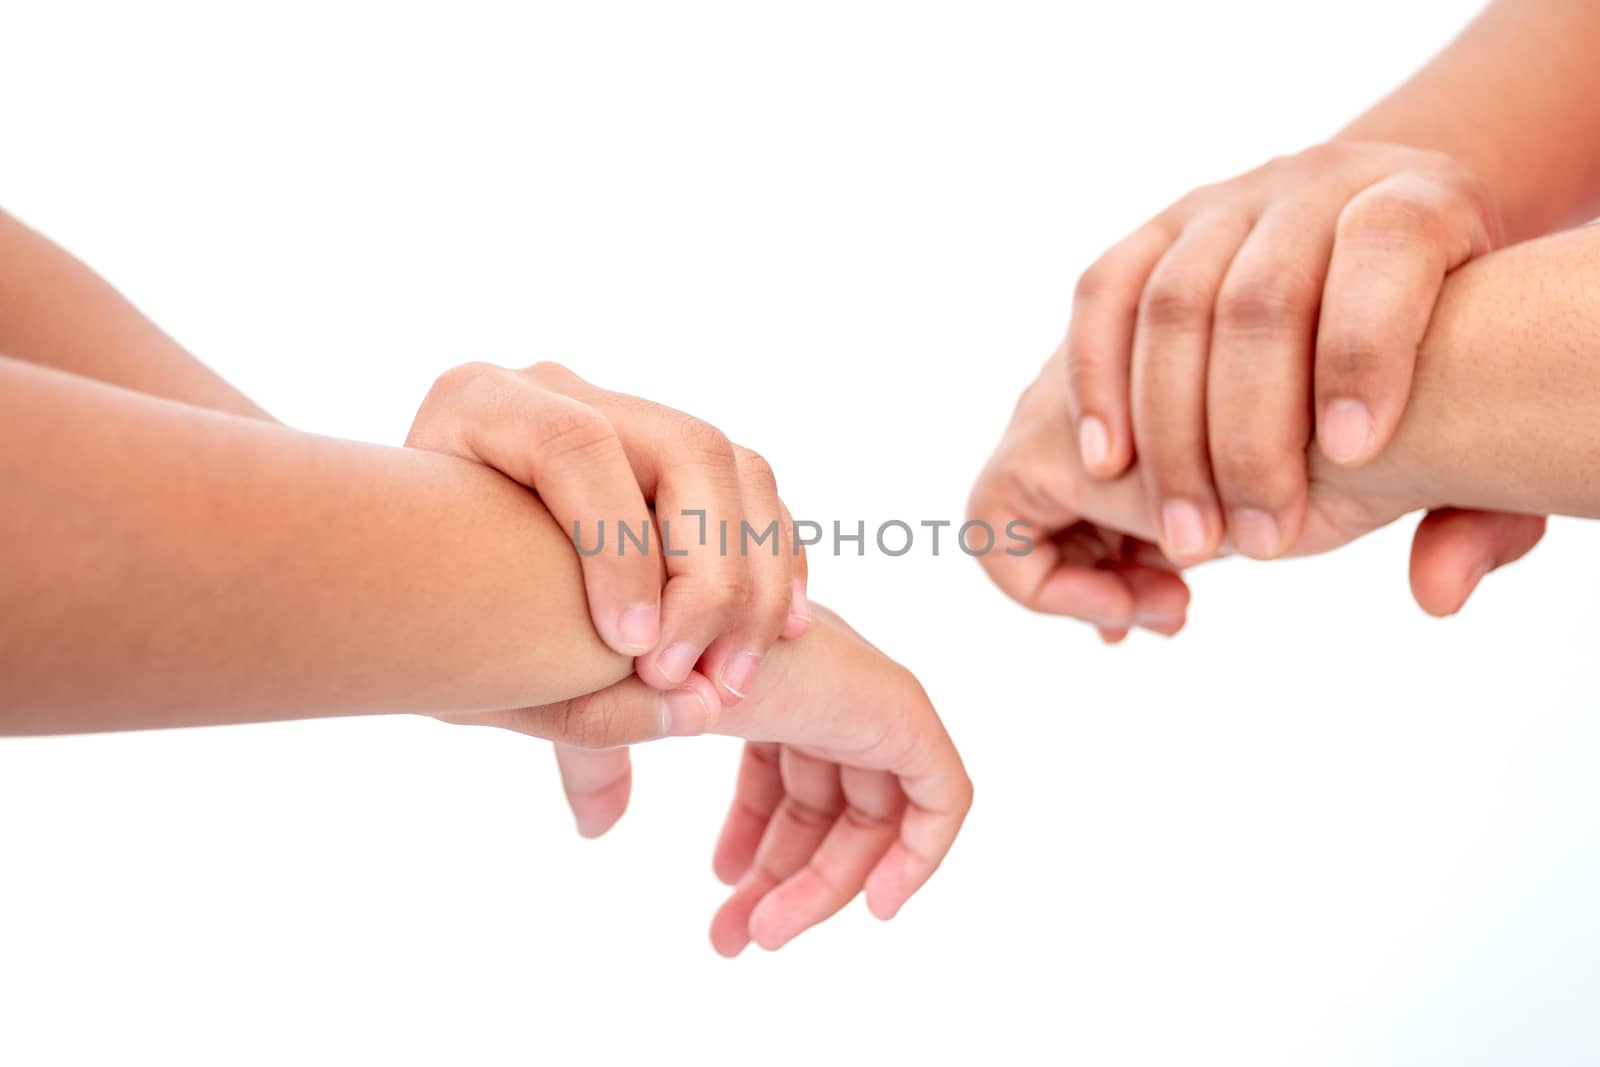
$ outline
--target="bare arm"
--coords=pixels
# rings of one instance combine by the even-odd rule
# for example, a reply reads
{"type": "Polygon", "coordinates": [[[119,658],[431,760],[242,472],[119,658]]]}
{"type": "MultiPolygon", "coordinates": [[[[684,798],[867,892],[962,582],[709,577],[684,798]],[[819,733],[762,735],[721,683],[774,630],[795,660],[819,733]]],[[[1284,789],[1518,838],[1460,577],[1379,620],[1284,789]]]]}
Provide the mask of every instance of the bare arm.
{"type": "Polygon", "coordinates": [[[83,262],[10,215],[0,211],[0,353],[149,394],[237,415],[271,420],[261,408],[176,343],[83,262]]]}
{"type": "Polygon", "coordinates": [[[1488,184],[1499,205],[1511,241],[1521,240],[1590,218],[1600,209],[1600,40],[1600,5],[1590,0],[1498,0],[1473,22],[1450,46],[1410,80],[1343,130],[1339,139],[1397,143],[1446,153],[1468,165],[1488,184]]]}
{"type": "Polygon", "coordinates": [[[0,356],[0,482],[7,496],[0,514],[0,732],[17,733],[186,725],[389,711],[463,711],[543,704],[602,688],[630,674],[630,661],[604,647],[589,623],[577,555],[533,494],[484,466],[440,455],[322,438],[256,420],[211,412],[0,356]]]}
{"type": "Polygon", "coordinates": [[[1343,472],[1313,456],[1314,480],[1345,491],[1394,497],[1416,506],[1447,505],[1600,518],[1600,248],[1600,226],[1585,227],[1509,248],[1467,264],[1448,279],[1420,350],[1413,396],[1390,448],[1364,469],[1343,472]]]}
{"type": "MultiPolygon", "coordinates": [[[[1600,517],[1600,299],[1600,225],[1572,230],[1482,256],[1448,276],[1418,353],[1413,394],[1389,448],[1362,468],[1340,467],[1310,448],[1309,504],[1302,532],[1290,549],[1295,555],[1328,551],[1413,510],[1446,506],[1600,517]]],[[[1141,460],[1115,480],[1090,476],[1069,422],[1060,417],[1068,384],[1059,349],[1020,400],[1009,427],[974,490],[969,515],[999,529],[1018,519],[1032,523],[1036,550],[1022,557],[990,552],[981,561],[1002,590],[1035,610],[1109,620],[1119,627],[1137,614],[1152,628],[1171,633],[1183,624],[1188,592],[1168,569],[1150,563],[1144,543],[1156,540],[1159,517],[1143,490],[1141,460]]],[[[1419,597],[1432,612],[1454,611],[1465,595],[1458,580],[1439,585],[1440,574],[1427,572],[1419,597]]],[[[1490,565],[1507,562],[1530,549],[1536,531],[1489,539],[1490,565]]],[[[1480,562],[1470,544],[1449,548],[1469,570],[1480,562]]]]}

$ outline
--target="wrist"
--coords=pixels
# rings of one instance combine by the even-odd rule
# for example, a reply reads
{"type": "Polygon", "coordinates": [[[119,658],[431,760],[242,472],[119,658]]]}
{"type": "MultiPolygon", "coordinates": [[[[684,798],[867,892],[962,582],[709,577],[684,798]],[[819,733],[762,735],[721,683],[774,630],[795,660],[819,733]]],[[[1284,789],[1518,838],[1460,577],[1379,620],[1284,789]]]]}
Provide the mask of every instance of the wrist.
{"type": "Polygon", "coordinates": [[[1592,432],[1593,412],[1600,408],[1600,378],[1589,371],[1600,356],[1600,316],[1591,297],[1600,229],[1583,229],[1507,248],[1469,263],[1447,278],[1418,352],[1410,398],[1391,444],[1374,461],[1358,469],[1340,470],[1314,455],[1311,475],[1340,492],[1407,503],[1413,508],[1447,505],[1479,509],[1588,516],[1600,513],[1600,497],[1589,474],[1600,461],[1600,436],[1592,432]]]}

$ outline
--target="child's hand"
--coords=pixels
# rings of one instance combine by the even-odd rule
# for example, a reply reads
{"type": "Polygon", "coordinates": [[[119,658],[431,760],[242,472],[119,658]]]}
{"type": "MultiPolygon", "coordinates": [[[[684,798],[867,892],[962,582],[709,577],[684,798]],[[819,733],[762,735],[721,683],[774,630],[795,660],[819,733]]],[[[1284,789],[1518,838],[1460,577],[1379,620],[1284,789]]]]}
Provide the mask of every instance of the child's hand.
{"type": "Polygon", "coordinates": [[[1227,536],[1240,552],[1260,559],[1279,556],[1297,542],[1306,517],[1306,448],[1314,432],[1323,453],[1336,464],[1361,465],[1385,447],[1407,403],[1414,359],[1446,273],[1496,246],[1501,236],[1495,208],[1479,179],[1448,156],[1395,145],[1335,142],[1272,162],[1229,181],[1195,190],[1109,250],[1080,279],[1065,347],[1068,400],[1085,469],[1099,479],[1119,476],[1137,459],[1164,553],[1180,565],[1211,557],[1227,536]]]}
{"type": "MultiPolygon", "coordinates": [[[[798,636],[809,626],[804,548],[792,542],[793,526],[766,461],[698,419],[650,402],[597,388],[558,364],[543,363],[518,371],[476,362],[448,371],[437,380],[417,414],[405,444],[479,461],[538,492],[553,516],[578,542],[593,626],[608,646],[633,658],[638,678],[659,689],[686,724],[668,732],[693,732],[715,710],[698,707],[708,694],[724,705],[736,704],[755,682],[759,665],[778,638],[798,636]]],[[[610,827],[625,809],[630,771],[626,750],[597,753],[557,748],[562,774],[581,832],[593,836],[610,827]]]]}
{"type": "MultiPolygon", "coordinates": [[[[716,875],[735,890],[714,917],[710,937],[718,952],[732,957],[752,941],[773,950],[839,910],[865,888],[869,909],[888,920],[933,873],[954,841],[971,803],[972,785],[940,720],[914,676],[863,640],[836,616],[814,604],[814,624],[804,639],[775,646],[755,686],[737,707],[717,709],[698,729],[749,738],[713,862],[716,875]]],[[[603,748],[660,736],[661,695],[633,677],[601,692],[553,706],[458,717],[451,721],[498,726],[566,743],[603,748]]]]}

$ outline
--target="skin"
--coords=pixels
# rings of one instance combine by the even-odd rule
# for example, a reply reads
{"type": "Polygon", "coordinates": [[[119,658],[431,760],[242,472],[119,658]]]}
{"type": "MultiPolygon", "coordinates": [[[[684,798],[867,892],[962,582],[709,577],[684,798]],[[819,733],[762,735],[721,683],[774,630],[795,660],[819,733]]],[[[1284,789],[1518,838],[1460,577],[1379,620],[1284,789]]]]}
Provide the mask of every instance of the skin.
{"type": "MultiPolygon", "coordinates": [[[[826,611],[806,606],[805,639],[777,642],[735,700],[701,667],[663,690],[639,677],[635,646],[619,653],[591,623],[590,574],[545,501],[487,464],[443,451],[477,452],[512,467],[513,443],[529,439],[520,417],[494,422],[490,411],[518,416],[520,403],[620,404],[645,424],[667,410],[595,390],[559,368],[538,369],[538,394],[505,383],[532,381],[500,368],[448,376],[413,429],[443,450],[389,448],[304,434],[278,424],[155,329],[88,269],[12,219],[0,220],[0,344],[35,358],[0,357],[0,471],[9,495],[0,519],[0,598],[0,734],[66,733],[408,711],[547,737],[603,762],[623,745],[671,734],[726,733],[753,741],[715,867],[739,888],[717,919],[715,946],[732,955],[750,939],[775,948],[865,891],[872,912],[887,919],[928,879],[951,845],[971,802],[971,785],[943,727],[917,682],[826,611]],[[488,379],[498,387],[489,395],[450,384],[488,379]]],[[[568,780],[580,819],[595,809],[608,826],[626,801],[626,780],[568,780]]],[[[762,625],[786,633],[801,593],[786,579],[762,625]]],[[[711,638],[747,648],[750,625],[741,614],[711,638]]],[[[649,574],[658,598],[680,575],[649,574]]],[[[621,415],[607,423],[623,442],[633,426],[621,415]]],[[[632,454],[626,484],[639,486],[632,454]]]]}
{"type": "MultiPolygon", "coordinates": [[[[593,534],[597,518],[627,519],[636,530],[650,505],[706,508],[709,522],[725,521],[736,530],[746,518],[758,529],[780,515],[784,531],[792,528],[766,462],[703,422],[646,401],[600,390],[551,363],[518,372],[471,363],[443,374],[419,410],[406,444],[481,462],[538,491],[563,530],[582,520],[593,534]]],[[[671,557],[666,588],[661,587],[659,540],[657,554],[603,552],[580,559],[593,626],[611,648],[634,658],[640,678],[663,691],[683,689],[733,704],[750,684],[773,640],[806,630],[805,553],[722,555],[691,544],[691,557],[671,557]]],[[[19,221],[0,212],[0,292],[7,313],[0,317],[0,353],[184,404],[270,422],[272,417],[167,336],[86,265],[19,221]]],[[[594,751],[557,743],[556,755],[580,831],[591,837],[606,831],[624,811],[631,772],[627,750],[594,751]]]]}
{"type": "MultiPolygon", "coordinates": [[[[1118,479],[1135,464],[1155,523],[1150,535],[1167,559],[1181,565],[1209,558],[1224,547],[1258,558],[1274,558],[1300,543],[1309,503],[1305,450],[1314,437],[1325,459],[1351,467],[1368,463],[1389,445],[1408,402],[1417,349],[1447,274],[1477,255],[1578,222],[1600,210],[1600,72],[1592,58],[1600,41],[1600,7],[1583,0],[1507,0],[1492,6],[1430,65],[1329,142],[1187,195],[1105,253],[1080,279],[1060,364],[1079,453],[1092,477],[1118,479]]],[[[1475,581],[1482,564],[1538,533],[1538,518],[1453,513],[1448,521],[1422,526],[1414,549],[1426,568],[1459,563],[1458,582],[1475,581]]],[[[1144,583],[1161,599],[1101,627],[1113,640],[1143,614],[1157,631],[1170,632],[1171,584],[1154,578],[1144,583]]],[[[1059,599],[1058,608],[1090,618],[1104,604],[1059,599]]]]}
{"type": "Polygon", "coordinates": [[[681,686],[698,666],[726,704],[737,703],[752,683],[761,659],[780,636],[804,633],[803,553],[782,539],[788,531],[771,467],[756,452],[732,443],[715,427],[671,408],[597,388],[559,364],[541,363],[519,371],[473,362],[442,375],[420,407],[406,445],[463,456],[493,467],[538,492],[555,519],[601,550],[581,557],[591,616],[609,647],[634,657],[641,678],[663,690],[681,686]],[[745,522],[756,528],[778,523],[779,551],[720,552],[715,538],[698,543],[694,520],[679,513],[692,507],[705,508],[708,524],[726,520],[735,532],[745,522]],[[646,551],[629,542],[619,553],[619,521],[638,531],[652,522],[652,507],[680,524],[669,555],[645,537],[646,551]]]}
{"type": "MultiPolygon", "coordinates": [[[[1600,518],[1600,436],[1592,418],[1600,403],[1600,313],[1591,295],[1600,284],[1600,227],[1587,227],[1505,249],[1473,261],[1448,277],[1419,350],[1411,400],[1385,453],[1363,467],[1347,469],[1309,451],[1307,516],[1291,555],[1327,552],[1415,510],[1430,510],[1429,523],[1458,528],[1442,532],[1455,554],[1413,555],[1411,580],[1419,601],[1440,614],[1457,609],[1486,570],[1521,557],[1538,540],[1539,522],[1519,522],[1517,513],[1551,513],[1600,518]],[[1461,508],[1508,513],[1504,528],[1488,528],[1476,518],[1463,530],[1461,508]]],[[[1022,558],[990,553],[982,562],[1006,594],[1039,611],[1078,614],[1085,610],[1111,627],[1146,611],[1146,625],[1176,630],[1187,609],[1188,592],[1153,547],[1159,519],[1145,494],[1138,465],[1117,480],[1096,479],[1083,465],[1069,421],[1061,416],[1066,381],[1058,352],[1027,391],[968,504],[971,517],[1002,525],[1015,519],[1032,521],[1040,550],[1022,558]]]]}
{"type": "MultiPolygon", "coordinates": [[[[972,802],[972,788],[954,748],[916,679],[863,639],[826,608],[813,604],[813,626],[803,640],[779,643],[748,697],[733,707],[720,707],[709,730],[749,739],[739,769],[735,794],[716,846],[713,870],[733,890],[712,921],[712,945],[724,956],[738,955],[751,941],[771,951],[839,910],[863,889],[872,914],[888,920],[933,873],[954,839],[972,802]]],[[[595,744],[632,741],[637,705],[612,689],[589,699],[609,706],[581,708],[579,717],[603,725],[595,744]]],[[[546,709],[523,709],[471,717],[471,721],[549,737],[550,717],[546,709]]]]}
{"type": "MultiPolygon", "coordinates": [[[[806,559],[768,463],[754,451],[732,443],[712,425],[647,400],[602,390],[553,362],[515,370],[474,362],[442,374],[418,412],[405,444],[481,462],[536,491],[560,526],[589,549],[580,554],[591,618],[609,647],[633,658],[636,678],[673,696],[691,719],[701,714],[683,694],[704,695],[731,707],[751,689],[764,657],[779,637],[798,638],[811,625],[805,589],[806,559]],[[717,531],[725,522],[736,547],[745,530],[776,530],[763,547],[721,552],[717,531]],[[709,531],[701,544],[698,518],[684,512],[699,508],[709,531]],[[640,542],[625,542],[618,523],[625,523],[640,542]]],[[[631,760],[626,747],[597,751],[557,743],[556,753],[562,781],[581,834],[592,837],[606,832],[625,811],[631,787],[631,760]]]]}
{"type": "MultiPolygon", "coordinates": [[[[517,371],[471,362],[442,375],[422,404],[405,444],[481,462],[538,491],[563,531],[582,521],[592,535],[598,516],[637,527],[648,506],[703,507],[735,529],[746,519],[757,529],[782,516],[781,530],[793,530],[766,462],[704,422],[638,398],[607,394],[555,364],[517,371]],[[573,423],[588,437],[573,449],[573,423]],[[549,434],[555,423],[569,428],[566,435],[549,434]]],[[[739,701],[776,637],[797,637],[806,630],[805,551],[723,556],[692,544],[693,558],[670,557],[670,580],[662,590],[659,544],[655,554],[601,552],[581,560],[590,616],[607,646],[634,658],[640,678],[665,691],[690,685],[690,672],[713,681],[709,690],[726,705],[739,701]]],[[[0,213],[0,291],[7,313],[0,318],[0,353],[190,405],[271,422],[271,416],[163,333],[92,269],[6,213],[0,213]]],[[[625,808],[631,766],[626,748],[602,752],[557,743],[555,753],[580,831],[592,838],[610,828],[625,808]]]]}
{"type": "Polygon", "coordinates": [[[0,662],[6,732],[62,732],[390,711],[480,710],[565,699],[612,683],[629,671],[629,661],[604,646],[584,622],[581,576],[572,546],[532,495],[487,468],[449,457],[318,437],[262,421],[197,408],[4,357],[0,362],[0,462],[9,494],[3,517],[5,614],[0,662]]]}

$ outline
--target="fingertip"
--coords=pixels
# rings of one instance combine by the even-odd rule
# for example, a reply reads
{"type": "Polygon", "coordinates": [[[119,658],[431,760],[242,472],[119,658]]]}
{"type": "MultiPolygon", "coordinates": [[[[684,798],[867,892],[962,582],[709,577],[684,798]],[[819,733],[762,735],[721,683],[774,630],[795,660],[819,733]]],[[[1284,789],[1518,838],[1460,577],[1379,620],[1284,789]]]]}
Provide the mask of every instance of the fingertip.
{"type": "Polygon", "coordinates": [[[1100,478],[1113,477],[1120,473],[1120,466],[1115,462],[1110,432],[1105,421],[1097,415],[1089,414],[1080,419],[1078,431],[1079,454],[1085,470],[1093,476],[1100,478]]]}
{"type": "Polygon", "coordinates": [[[723,702],[717,690],[705,676],[697,671],[691,671],[687,679],[679,686],[663,694],[663,736],[681,737],[701,735],[711,731],[717,723],[723,702]]]}
{"type": "Polygon", "coordinates": [[[737,914],[732,909],[737,897],[730,897],[715,914],[709,932],[710,940],[715,951],[725,958],[734,958],[741,954],[750,942],[748,923],[737,921],[737,914]]]}
{"type": "Polygon", "coordinates": [[[735,859],[719,854],[713,857],[712,869],[715,877],[723,884],[730,887],[736,886],[745,873],[746,865],[741,864],[735,859]]]}
{"type": "Polygon", "coordinates": [[[617,824],[626,811],[630,791],[620,782],[603,790],[581,796],[569,796],[569,803],[574,819],[577,832],[584,839],[592,840],[603,836],[617,824]]]}
{"type": "Polygon", "coordinates": [[[1160,617],[1143,617],[1138,620],[1138,625],[1143,629],[1159,636],[1168,638],[1175,637],[1186,626],[1186,617],[1180,616],[1176,618],[1160,617]]]}
{"type": "Polygon", "coordinates": [[[1027,602],[1035,610],[1050,614],[1065,615],[1094,621],[1098,624],[1113,628],[1126,625],[1132,619],[1135,603],[1133,593],[1120,577],[1106,570],[1074,565],[1062,565],[1050,573],[1038,587],[1027,602]]]}
{"type": "Polygon", "coordinates": [[[1256,560],[1270,560],[1281,554],[1283,547],[1282,530],[1276,517],[1266,510],[1255,508],[1236,508],[1228,515],[1228,535],[1235,547],[1244,555],[1256,560]]]}
{"type": "Polygon", "coordinates": [[[783,638],[796,638],[808,631],[811,625],[811,612],[804,580],[797,576],[792,581],[792,592],[788,615],[780,632],[783,638]]]}
{"type": "Polygon", "coordinates": [[[640,678],[653,688],[670,689],[688,684],[696,666],[704,653],[704,649],[691,641],[679,641],[656,653],[635,658],[635,669],[640,678]]]}
{"type": "Polygon", "coordinates": [[[747,649],[736,653],[726,659],[718,672],[718,691],[725,706],[732,706],[745,699],[752,690],[763,658],[760,653],[747,649]]]}
{"type": "Polygon", "coordinates": [[[1169,498],[1162,503],[1159,510],[1161,526],[1162,549],[1169,558],[1180,564],[1191,564],[1203,561],[1213,555],[1221,538],[1220,524],[1215,521],[1212,509],[1184,498],[1169,498]]]}
{"type": "Polygon", "coordinates": [[[624,608],[618,616],[613,648],[631,657],[643,655],[653,649],[660,638],[660,606],[654,602],[639,602],[624,608]]]}
{"type": "Polygon", "coordinates": [[[614,816],[596,816],[576,815],[575,820],[577,831],[580,837],[590,840],[597,839],[605,835],[616,823],[620,817],[619,813],[614,816]]]}
{"type": "Polygon", "coordinates": [[[762,910],[759,906],[750,921],[750,940],[764,951],[772,952],[777,951],[793,939],[794,935],[787,932],[777,920],[765,920],[762,910]]]}
{"type": "Polygon", "coordinates": [[[894,887],[884,885],[889,879],[881,870],[874,872],[867,882],[865,894],[869,913],[881,921],[888,921],[894,918],[905,903],[905,895],[894,887]]]}
{"type": "Polygon", "coordinates": [[[1413,596],[1424,612],[1435,618],[1446,618],[1459,613],[1487,574],[1494,569],[1494,563],[1488,559],[1476,563],[1454,580],[1447,573],[1435,568],[1422,567],[1414,571],[1412,578],[1413,596]]]}
{"type": "Polygon", "coordinates": [[[1191,600],[1190,590],[1178,574],[1158,567],[1131,561],[1118,567],[1118,573],[1133,592],[1136,604],[1133,616],[1134,625],[1164,637],[1173,637],[1185,627],[1191,600]]]}
{"type": "Polygon", "coordinates": [[[710,939],[715,952],[726,959],[732,959],[738,957],[749,944],[749,938],[719,938],[714,929],[710,939]]]}
{"type": "Polygon", "coordinates": [[[1418,526],[1413,539],[1410,567],[1410,584],[1417,603],[1427,614],[1441,618],[1461,611],[1488,573],[1518,560],[1540,541],[1547,521],[1541,516],[1445,508],[1428,513],[1418,526]]]}
{"type": "Polygon", "coordinates": [[[1371,413],[1366,404],[1353,398],[1335,398],[1324,405],[1317,423],[1317,438],[1320,449],[1331,462],[1343,466],[1359,466],[1377,453],[1377,429],[1371,413]]]}
{"type": "Polygon", "coordinates": [[[750,943],[750,922],[739,901],[739,894],[732,894],[722,905],[710,922],[710,944],[720,957],[730,960],[746,950],[750,943]]]}

